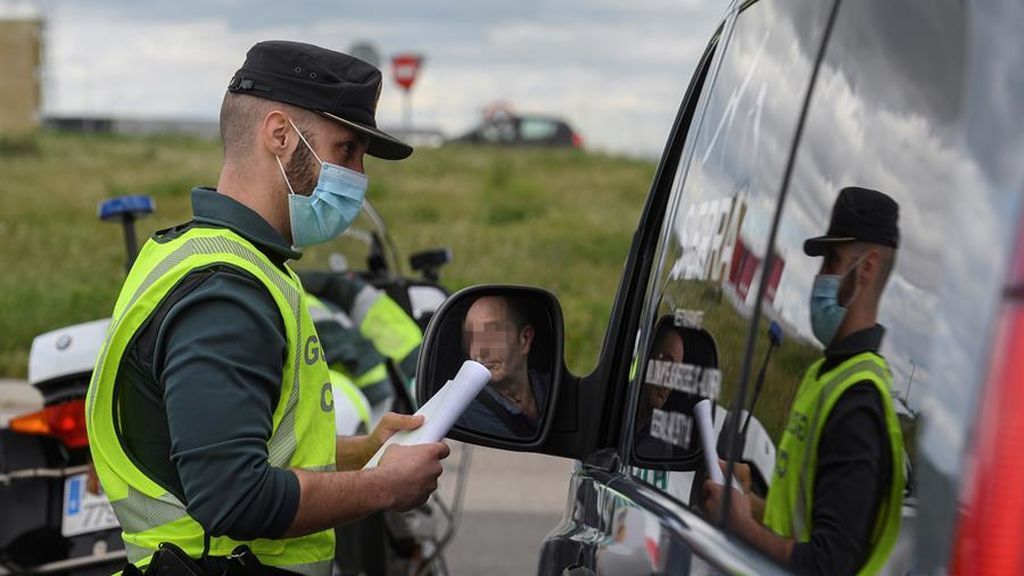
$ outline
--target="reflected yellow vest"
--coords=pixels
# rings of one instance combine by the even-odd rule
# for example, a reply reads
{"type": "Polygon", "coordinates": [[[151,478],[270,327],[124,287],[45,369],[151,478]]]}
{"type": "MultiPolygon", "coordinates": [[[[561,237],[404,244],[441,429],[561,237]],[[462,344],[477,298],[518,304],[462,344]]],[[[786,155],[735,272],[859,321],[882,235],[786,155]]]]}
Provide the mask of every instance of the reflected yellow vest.
{"type": "MultiPolygon", "coordinates": [[[[161,242],[150,240],[144,245],[116,301],[113,317],[88,390],[86,414],[91,453],[102,484],[121,526],[129,561],[139,566],[147,565],[160,542],[172,542],[196,559],[204,552],[204,528],[187,513],[185,505],[138,469],[122,448],[115,408],[118,402],[116,384],[121,358],[138,330],[187,273],[206,267],[227,264],[245,271],[263,283],[279,307],[286,333],[288,350],[282,377],[280,399],[273,415],[273,432],[267,443],[270,466],[321,471],[335,470],[335,429],[330,379],[297,276],[278,268],[247,240],[226,229],[193,228],[176,238],[161,242]]],[[[245,542],[265,564],[312,576],[329,575],[335,550],[333,529],[297,538],[245,542]]],[[[226,556],[241,543],[225,537],[210,538],[210,556],[226,556]]]]}
{"type": "Polygon", "coordinates": [[[874,383],[881,395],[891,453],[892,481],[888,493],[880,504],[871,536],[871,548],[867,559],[859,574],[875,574],[883,567],[897,539],[900,528],[903,490],[905,481],[903,468],[904,450],[902,436],[890,394],[891,375],[884,360],[873,353],[860,353],[819,377],[818,372],[824,360],[820,360],[809,368],[797,392],[786,429],[778,448],[775,470],[765,505],[764,524],[778,534],[802,542],[810,541],[814,482],[818,459],[818,447],[822,430],[829,414],[838,399],[849,387],[865,380],[874,383]]]}

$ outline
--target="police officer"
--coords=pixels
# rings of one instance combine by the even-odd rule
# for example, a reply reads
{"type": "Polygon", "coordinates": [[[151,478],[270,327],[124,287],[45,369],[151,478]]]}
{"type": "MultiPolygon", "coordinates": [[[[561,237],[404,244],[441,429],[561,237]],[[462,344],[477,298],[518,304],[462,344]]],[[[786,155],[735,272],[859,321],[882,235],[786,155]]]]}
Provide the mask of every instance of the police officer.
{"type": "MultiPolygon", "coordinates": [[[[814,336],[825,346],[824,356],[808,369],[798,389],[778,450],[775,472],[765,501],[733,492],[729,521],[735,531],[773,558],[802,574],[875,574],[883,567],[899,533],[902,503],[904,447],[890,392],[893,377],[885,360],[879,353],[885,328],[876,323],[880,299],[893,266],[899,241],[897,202],[879,191],[854,187],[842,189],[834,206],[828,234],[805,241],[805,254],[825,257],[811,290],[810,315],[814,336]],[[763,525],[756,520],[763,515],[763,525]]],[[[719,510],[722,488],[709,480],[705,484],[708,510],[719,510]]],[[[737,478],[749,478],[748,468],[737,465],[737,478]]]]}
{"type": "Polygon", "coordinates": [[[448,449],[443,443],[389,448],[377,469],[360,470],[390,434],[420,425],[420,418],[389,414],[369,436],[336,439],[330,378],[299,280],[285,262],[301,257],[298,248],[328,240],[343,231],[358,214],[368,182],[363,170],[363,154],[391,160],[407,158],[413,149],[376,128],[375,110],[382,86],[380,70],[349,56],[307,44],[264,41],[252,47],[223,99],[220,122],[225,155],[217,189],[197,188],[192,191],[193,220],[158,233],[143,247],[117,299],[110,328],[88,392],[87,419],[91,449],[99,477],[121,525],[129,561],[141,569],[164,560],[167,566],[193,561],[202,572],[219,574],[241,562],[248,573],[330,574],[335,548],[333,527],[380,510],[406,510],[423,503],[436,486],[448,449]]]}

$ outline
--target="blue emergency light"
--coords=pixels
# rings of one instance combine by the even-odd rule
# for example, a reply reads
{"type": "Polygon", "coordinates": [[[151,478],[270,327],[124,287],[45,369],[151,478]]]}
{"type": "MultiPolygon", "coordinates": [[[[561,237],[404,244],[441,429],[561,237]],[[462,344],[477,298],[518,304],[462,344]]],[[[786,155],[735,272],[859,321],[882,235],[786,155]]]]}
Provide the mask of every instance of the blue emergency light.
{"type": "Polygon", "coordinates": [[[101,202],[98,207],[98,215],[100,219],[106,221],[114,219],[122,219],[126,216],[136,218],[153,213],[155,210],[155,202],[152,197],[139,195],[131,195],[112,198],[101,202]]]}

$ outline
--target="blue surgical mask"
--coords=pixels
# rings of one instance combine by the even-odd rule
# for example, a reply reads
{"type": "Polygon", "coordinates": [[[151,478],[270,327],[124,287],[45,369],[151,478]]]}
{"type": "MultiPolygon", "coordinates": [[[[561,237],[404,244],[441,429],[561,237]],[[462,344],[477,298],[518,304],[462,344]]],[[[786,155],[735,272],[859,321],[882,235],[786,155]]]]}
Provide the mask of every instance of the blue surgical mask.
{"type": "Polygon", "coordinates": [[[844,277],[859,266],[863,259],[859,259],[843,275],[831,275],[819,274],[814,279],[811,292],[810,307],[810,320],[814,336],[826,347],[832,343],[847,313],[847,308],[839,304],[838,299],[839,290],[844,277]]]}
{"type": "Polygon", "coordinates": [[[307,146],[321,166],[318,182],[312,193],[308,196],[296,194],[289,181],[281,161],[277,158],[279,166],[289,190],[289,211],[293,247],[303,247],[328,241],[340,234],[352,224],[361,209],[369,179],[366,175],[344,167],[322,161],[296,126],[292,123],[301,140],[307,146]]]}

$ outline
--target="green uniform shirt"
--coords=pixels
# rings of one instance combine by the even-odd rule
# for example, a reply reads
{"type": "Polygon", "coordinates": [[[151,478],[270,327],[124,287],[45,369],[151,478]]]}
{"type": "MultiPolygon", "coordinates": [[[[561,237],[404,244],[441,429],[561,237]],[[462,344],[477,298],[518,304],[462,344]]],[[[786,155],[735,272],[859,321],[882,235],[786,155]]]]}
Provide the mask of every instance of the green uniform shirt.
{"type": "MultiPolygon", "coordinates": [[[[124,446],[139,468],[186,504],[190,515],[214,535],[225,535],[237,540],[281,537],[293,522],[299,502],[299,484],[293,472],[267,464],[267,442],[272,432],[272,414],[278,402],[286,352],[286,335],[279,308],[260,281],[240,269],[226,265],[190,273],[159,307],[127,350],[118,377],[124,446]]],[[[193,221],[156,234],[173,237],[192,227],[226,227],[251,242],[277,265],[301,257],[261,216],[242,204],[211,189],[197,188],[192,191],[193,221]]]]}

